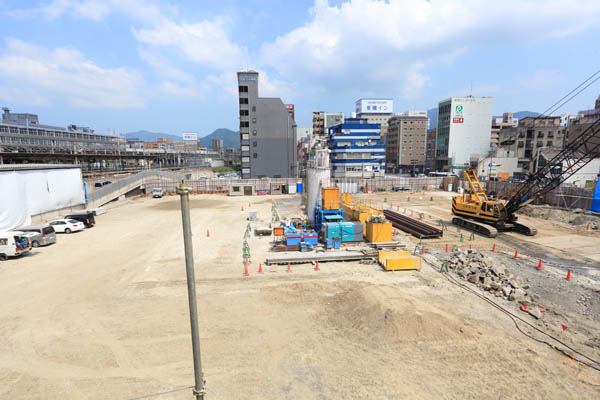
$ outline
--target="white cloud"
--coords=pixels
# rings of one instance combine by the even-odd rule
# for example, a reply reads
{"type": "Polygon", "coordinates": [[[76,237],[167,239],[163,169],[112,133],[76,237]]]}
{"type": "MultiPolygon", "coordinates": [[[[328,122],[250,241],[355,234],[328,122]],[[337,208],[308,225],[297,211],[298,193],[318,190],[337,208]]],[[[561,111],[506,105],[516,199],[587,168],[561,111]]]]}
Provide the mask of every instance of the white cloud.
{"type": "Polygon", "coordinates": [[[50,50],[16,39],[5,39],[5,47],[0,52],[0,86],[4,86],[28,104],[44,104],[66,101],[78,107],[116,109],[139,108],[144,106],[142,91],[143,83],[141,76],[136,72],[125,68],[101,68],[77,50],[66,48],[58,48],[50,50]],[[29,101],[22,97],[29,93],[37,94],[29,101]]]}
{"type": "Polygon", "coordinates": [[[153,21],[156,23],[161,21],[166,16],[177,14],[176,8],[165,2],[157,0],[54,0],[38,7],[12,10],[9,14],[16,17],[24,18],[39,17],[49,19],[56,19],[65,15],[77,18],[89,19],[95,21],[100,21],[112,14],[123,14],[140,21],[148,22],[153,21]]]}
{"type": "Polygon", "coordinates": [[[535,0],[505,0],[501,2],[484,0],[387,0],[353,0],[331,7],[326,0],[316,0],[310,14],[311,20],[261,47],[259,60],[263,66],[275,68],[282,80],[300,82],[303,90],[308,90],[310,86],[325,87],[331,90],[349,90],[356,87],[366,88],[380,95],[406,97],[418,96],[423,87],[431,83],[426,68],[432,65],[446,63],[458,55],[477,47],[489,47],[499,44],[520,46],[551,38],[562,37],[587,29],[600,18],[600,3],[596,0],[580,0],[575,6],[572,0],[548,0],[541,3],[535,0]]]}
{"type": "Polygon", "coordinates": [[[186,58],[195,63],[213,68],[233,68],[248,59],[246,49],[234,43],[230,38],[226,28],[230,21],[225,18],[220,17],[213,20],[205,20],[195,23],[179,23],[169,20],[148,29],[133,29],[134,35],[139,42],[155,48],[173,48],[186,58]]]}

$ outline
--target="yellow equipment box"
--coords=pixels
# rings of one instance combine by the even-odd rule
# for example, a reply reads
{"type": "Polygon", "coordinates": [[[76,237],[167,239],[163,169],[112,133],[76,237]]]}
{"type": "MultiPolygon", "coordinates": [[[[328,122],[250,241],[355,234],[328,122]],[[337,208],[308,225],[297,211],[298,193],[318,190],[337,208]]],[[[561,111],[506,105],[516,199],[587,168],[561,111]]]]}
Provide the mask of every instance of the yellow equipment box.
{"type": "Polygon", "coordinates": [[[379,251],[378,254],[380,263],[386,271],[397,270],[420,270],[421,266],[420,260],[421,261],[420,257],[413,256],[410,251],[379,251]]]}
{"type": "Polygon", "coordinates": [[[374,223],[367,221],[366,224],[366,240],[372,243],[384,242],[388,242],[392,241],[392,222],[378,223],[374,223]]]}
{"type": "Polygon", "coordinates": [[[335,186],[331,187],[326,187],[322,188],[322,200],[323,210],[336,210],[341,208],[339,192],[339,188],[335,186]]]}

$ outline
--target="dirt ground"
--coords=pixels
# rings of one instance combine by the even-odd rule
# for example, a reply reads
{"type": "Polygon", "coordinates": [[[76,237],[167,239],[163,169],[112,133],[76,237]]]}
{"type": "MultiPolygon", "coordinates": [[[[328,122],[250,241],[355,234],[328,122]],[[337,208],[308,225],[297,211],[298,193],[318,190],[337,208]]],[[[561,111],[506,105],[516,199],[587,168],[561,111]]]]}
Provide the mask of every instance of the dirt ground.
{"type": "MultiPolygon", "coordinates": [[[[318,273],[311,264],[293,265],[290,273],[285,266],[263,266],[264,274],[257,274],[258,266],[267,256],[270,238],[250,237],[251,259],[250,276],[243,277],[242,242],[249,208],[258,210],[260,217],[270,221],[272,200],[282,203],[280,210],[297,208],[299,196],[229,197],[212,195],[192,196],[192,220],[203,367],[208,389],[206,399],[483,399],[595,399],[600,397],[600,374],[556,351],[521,334],[509,318],[474,295],[448,282],[434,267],[424,263],[422,270],[388,273],[375,264],[348,263],[321,263],[318,273]]],[[[159,199],[147,198],[116,203],[97,219],[97,226],[80,233],[59,236],[57,245],[37,249],[29,256],[0,263],[0,399],[132,399],[194,385],[179,200],[176,196],[159,199]]],[[[537,250],[552,254],[545,272],[550,280],[563,271],[566,256],[577,267],[573,284],[597,291],[597,263],[573,250],[527,242],[519,245],[524,269],[537,261],[537,250]]],[[[382,203],[385,196],[393,205],[424,213],[427,220],[448,219],[449,195],[437,191],[406,200],[407,194],[375,194],[365,199],[382,203]]],[[[573,306],[566,331],[552,332],[575,347],[588,339],[590,355],[600,358],[597,339],[600,323],[573,306]],[[577,326],[585,321],[585,331],[577,326]]],[[[497,242],[500,257],[510,258],[518,238],[460,240],[460,233],[450,226],[442,239],[427,242],[428,249],[442,253],[445,245],[488,249],[497,242]]],[[[533,218],[542,238],[569,235],[575,237],[600,238],[577,228],[559,226],[533,218]]],[[[171,399],[192,399],[190,388],[150,398],[171,399]]],[[[547,324],[555,325],[561,319],[548,318],[547,324]]],[[[416,240],[401,238],[408,244],[416,240]]]]}

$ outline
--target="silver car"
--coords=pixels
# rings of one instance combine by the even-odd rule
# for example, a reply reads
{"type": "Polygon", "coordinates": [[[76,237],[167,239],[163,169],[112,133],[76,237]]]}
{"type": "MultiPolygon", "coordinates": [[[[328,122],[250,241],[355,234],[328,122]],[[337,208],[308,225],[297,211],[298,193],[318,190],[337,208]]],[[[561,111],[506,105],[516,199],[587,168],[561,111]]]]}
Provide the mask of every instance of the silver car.
{"type": "Polygon", "coordinates": [[[36,233],[37,234],[29,238],[33,247],[45,246],[51,244],[56,243],[56,235],[55,231],[53,227],[49,225],[45,225],[43,226],[30,226],[19,228],[19,231],[36,233]]]}

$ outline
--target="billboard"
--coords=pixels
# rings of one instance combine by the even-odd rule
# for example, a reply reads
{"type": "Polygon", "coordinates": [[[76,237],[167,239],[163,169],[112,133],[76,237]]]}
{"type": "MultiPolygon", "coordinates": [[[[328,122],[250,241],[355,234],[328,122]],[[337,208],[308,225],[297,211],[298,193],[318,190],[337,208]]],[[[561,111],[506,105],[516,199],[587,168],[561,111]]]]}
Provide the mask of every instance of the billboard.
{"type": "Polygon", "coordinates": [[[356,113],[361,113],[365,114],[370,113],[393,113],[393,99],[378,99],[374,98],[372,99],[361,99],[356,102],[356,113]]]}
{"type": "Polygon", "coordinates": [[[197,139],[197,133],[183,133],[183,140],[186,141],[196,141],[197,139]]]}

